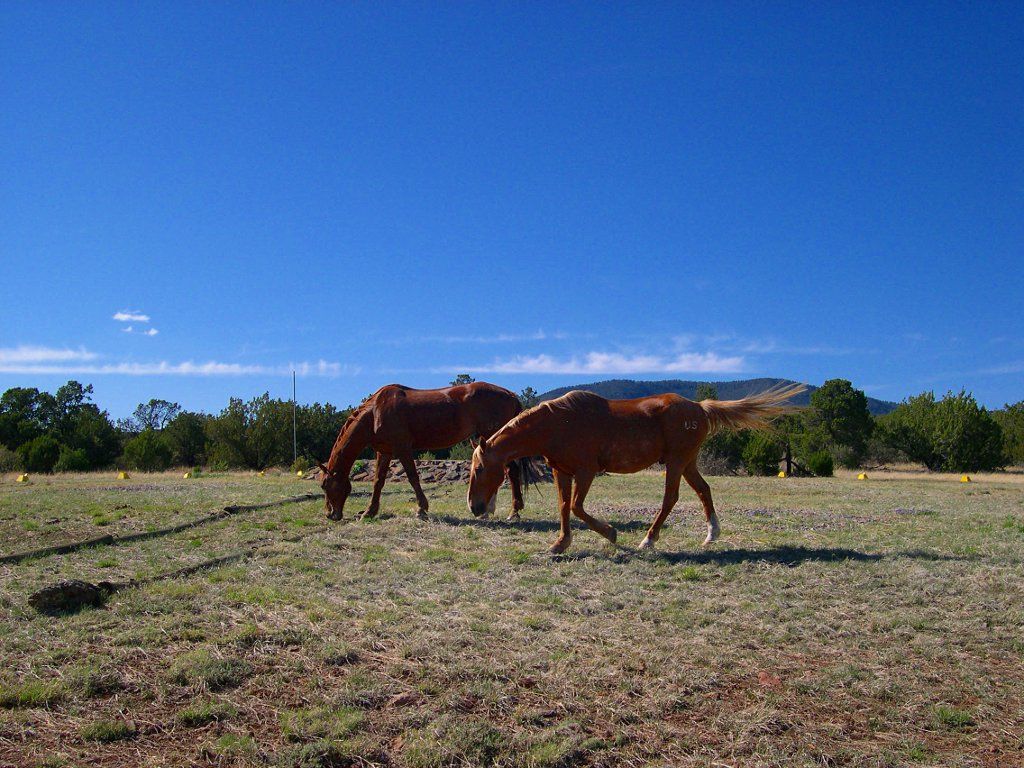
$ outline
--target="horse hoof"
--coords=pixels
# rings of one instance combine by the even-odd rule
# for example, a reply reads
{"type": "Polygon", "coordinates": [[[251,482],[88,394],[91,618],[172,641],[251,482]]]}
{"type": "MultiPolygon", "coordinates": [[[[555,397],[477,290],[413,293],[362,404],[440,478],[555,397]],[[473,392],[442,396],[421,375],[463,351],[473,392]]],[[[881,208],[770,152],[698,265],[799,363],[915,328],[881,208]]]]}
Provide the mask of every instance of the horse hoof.
{"type": "Polygon", "coordinates": [[[513,512],[505,519],[509,522],[517,522],[521,520],[521,515],[517,512],[513,512]]]}
{"type": "Polygon", "coordinates": [[[421,509],[416,511],[416,519],[420,521],[424,521],[425,522],[429,520],[428,513],[424,510],[421,509]]]}
{"type": "Polygon", "coordinates": [[[605,537],[613,544],[615,544],[617,540],[617,530],[613,527],[609,526],[608,532],[605,537]]]}
{"type": "Polygon", "coordinates": [[[649,537],[645,536],[645,537],[639,545],[638,548],[640,550],[655,550],[655,543],[649,537]]]}
{"type": "Polygon", "coordinates": [[[560,540],[550,546],[548,551],[552,555],[558,555],[563,554],[567,550],[569,546],[569,542],[564,542],[560,540]]]}

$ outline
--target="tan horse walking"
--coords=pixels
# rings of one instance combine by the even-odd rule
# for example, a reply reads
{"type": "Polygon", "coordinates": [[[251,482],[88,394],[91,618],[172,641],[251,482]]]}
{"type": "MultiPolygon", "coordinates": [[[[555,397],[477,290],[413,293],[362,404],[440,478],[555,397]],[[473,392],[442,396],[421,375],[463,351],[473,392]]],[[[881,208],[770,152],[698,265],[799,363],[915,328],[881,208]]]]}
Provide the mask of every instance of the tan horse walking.
{"type": "Polygon", "coordinates": [[[617,532],[610,524],[586,513],[583,502],[598,472],[633,473],[660,462],[665,465],[665,489],[661,510],[639,548],[653,548],[663,524],[678,499],[680,479],[684,477],[702,503],[707,522],[706,546],[719,537],[719,525],[709,485],[697,470],[697,458],[704,439],[720,429],[765,429],[770,419],[793,410],[786,402],[806,389],[803,385],[789,385],[733,401],[705,400],[697,403],[671,393],[627,400],[609,400],[587,391],[573,391],[523,412],[474,449],[467,504],[474,515],[481,516],[486,511],[486,502],[500,486],[506,464],[523,456],[542,455],[552,467],[559,496],[561,522],[559,538],[549,547],[552,553],[562,553],[571,545],[570,512],[614,544],[617,532]]]}
{"type": "MultiPolygon", "coordinates": [[[[419,390],[395,384],[385,385],[360,405],[342,426],[326,465],[320,463],[327,518],[340,521],[351,488],[350,475],[352,467],[361,452],[370,445],[376,453],[375,479],[370,503],[362,517],[373,517],[378,513],[381,495],[393,456],[398,458],[416,495],[418,504],[417,517],[425,519],[430,505],[421,487],[414,459],[416,452],[448,448],[475,434],[487,438],[522,410],[518,397],[508,390],[485,381],[439,389],[419,390]]],[[[507,470],[514,498],[509,520],[517,519],[524,505],[521,482],[521,462],[514,462],[507,470]]],[[[491,512],[498,486],[484,502],[491,512]]]]}

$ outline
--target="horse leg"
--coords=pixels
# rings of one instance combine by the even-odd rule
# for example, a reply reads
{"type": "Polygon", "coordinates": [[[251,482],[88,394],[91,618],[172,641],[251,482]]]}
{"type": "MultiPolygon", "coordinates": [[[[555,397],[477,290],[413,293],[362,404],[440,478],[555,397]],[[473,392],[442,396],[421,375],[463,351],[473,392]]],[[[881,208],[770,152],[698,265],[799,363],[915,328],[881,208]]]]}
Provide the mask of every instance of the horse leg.
{"type": "Polygon", "coordinates": [[[569,526],[573,476],[565,474],[553,469],[553,475],[559,498],[560,526],[560,535],[548,550],[553,554],[561,554],[568,548],[571,542],[571,530],[569,526]]]}
{"type": "Polygon", "coordinates": [[[640,549],[653,549],[660,535],[660,530],[678,499],[680,482],[683,472],[681,462],[666,463],[665,486],[662,508],[639,546],[640,549]]]}
{"type": "Polygon", "coordinates": [[[593,530],[597,532],[614,544],[617,538],[617,531],[607,522],[589,515],[584,509],[584,501],[595,476],[595,472],[578,472],[575,477],[575,487],[572,498],[572,512],[593,530]]]}
{"type": "Polygon", "coordinates": [[[391,455],[377,452],[376,457],[375,477],[371,500],[368,507],[361,516],[361,519],[374,518],[379,511],[380,497],[387,478],[388,472],[390,467],[391,455]]]}
{"type": "Polygon", "coordinates": [[[513,461],[508,468],[508,475],[511,487],[513,500],[513,507],[507,519],[509,521],[517,521],[521,518],[519,513],[524,507],[524,503],[522,491],[522,473],[520,465],[517,461],[513,461]]]}
{"type": "Polygon", "coordinates": [[[429,506],[428,500],[422,490],[416,467],[414,458],[410,455],[400,456],[400,461],[406,472],[409,482],[413,489],[417,499],[418,507],[416,514],[417,519],[424,520],[428,519],[427,514],[429,506]]]}
{"type": "Polygon", "coordinates": [[[703,545],[709,545],[719,537],[720,530],[719,523],[713,502],[711,491],[708,484],[698,471],[696,459],[684,468],[684,476],[687,482],[696,493],[703,506],[707,522],[707,535],[703,545]]]}

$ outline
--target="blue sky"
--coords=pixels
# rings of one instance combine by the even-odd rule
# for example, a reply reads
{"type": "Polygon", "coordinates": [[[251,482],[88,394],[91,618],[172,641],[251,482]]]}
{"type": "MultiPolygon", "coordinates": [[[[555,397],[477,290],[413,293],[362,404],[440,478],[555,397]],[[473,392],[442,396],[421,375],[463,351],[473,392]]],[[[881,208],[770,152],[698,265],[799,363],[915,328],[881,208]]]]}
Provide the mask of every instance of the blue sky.
{"type": "Polygon", "coordinates": [[[0,386],[55,387],[70,377],[94,384],[98,403],[120,416],[151,396],[218,411],[230,395],[289,395],[291,366],[299,366],[299,400],[353,403],[386,382],[438,387],[462,371],[514,388],[545,388],[612,377],[726,379],[778,375],[816,383],[841,375],[881,399],[966,386],[990,407],[1024,398],[1024,260],[1024,4],[819,4],[815,3],[526,4],[3,3],[0,16],[0,386]]]}

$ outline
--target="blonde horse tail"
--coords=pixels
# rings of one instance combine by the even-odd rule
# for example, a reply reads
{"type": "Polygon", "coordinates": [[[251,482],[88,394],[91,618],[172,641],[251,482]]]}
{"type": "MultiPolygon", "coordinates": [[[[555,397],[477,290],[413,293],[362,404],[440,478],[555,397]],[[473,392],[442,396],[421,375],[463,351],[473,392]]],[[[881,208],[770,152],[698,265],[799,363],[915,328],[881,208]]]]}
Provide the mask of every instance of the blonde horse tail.
{"type": "Polygon", "coordinates": [[[709,436],[723,430],[740,430],[745,429],[768,430],[771,419],[801,410],[788,402],[793,398],[807,390],[804,384],[783,384],[757,394],[750,395],[741,399],[728,401],[704,400],[699,403],[709,421],[709,436]]]}

